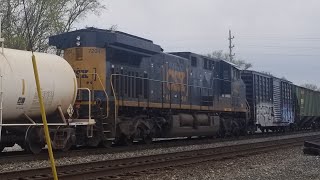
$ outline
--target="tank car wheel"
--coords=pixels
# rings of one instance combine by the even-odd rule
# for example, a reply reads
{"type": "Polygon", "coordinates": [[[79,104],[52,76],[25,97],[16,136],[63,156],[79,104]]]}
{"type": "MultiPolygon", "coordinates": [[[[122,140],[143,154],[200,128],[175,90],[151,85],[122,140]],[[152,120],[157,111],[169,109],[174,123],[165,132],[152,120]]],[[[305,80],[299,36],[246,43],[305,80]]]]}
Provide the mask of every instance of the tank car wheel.
{"type": "Polygon", "coordinates": [[[25,150],[34,154],[39,154],[44,146],[45,145],[41,138],[42,137],[41,130],[39,127],[34,126],[30,126],[27,130],[25,136],[25,150]]]}

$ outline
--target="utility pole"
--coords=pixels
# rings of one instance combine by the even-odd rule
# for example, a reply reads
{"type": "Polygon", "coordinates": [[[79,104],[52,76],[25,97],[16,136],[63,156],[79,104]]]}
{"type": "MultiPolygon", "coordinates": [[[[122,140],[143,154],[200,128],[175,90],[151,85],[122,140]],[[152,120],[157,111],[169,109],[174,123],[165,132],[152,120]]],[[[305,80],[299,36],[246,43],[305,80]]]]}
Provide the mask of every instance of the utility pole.
{"type": "Polygon", "coordinates": [[[231,62],[233,60],[233,56],[235,56],[235,53],[232,53],[232,49],[235,47],[232,43],[232,41],[234,38],[235,37],[231,35],[231,30],[229,30],[229,39],[228,37],[229,43],[229,57],[231,62]]]}

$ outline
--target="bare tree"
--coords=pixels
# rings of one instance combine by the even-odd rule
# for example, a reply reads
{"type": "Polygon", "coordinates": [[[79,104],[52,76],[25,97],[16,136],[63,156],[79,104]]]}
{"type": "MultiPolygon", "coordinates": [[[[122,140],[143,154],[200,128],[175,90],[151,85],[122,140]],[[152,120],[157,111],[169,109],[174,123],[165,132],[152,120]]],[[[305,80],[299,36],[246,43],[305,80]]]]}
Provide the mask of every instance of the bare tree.
{"type": "Polygon", "coordinates": [[[118,30],[118,26],[117,25],[114,25],[110,26],[111,27],[107,30],[113,31],[117,31],[118,30]]]}
{"type": "Polygon", "coordinates": [[[223,52],[223,50],[219,50],[217,51],[213,51],[213,52],[206,55],[204,55],[211,58],[215,58],[224,60],[232,63],[236,65],[241,69],[245,70],[251,68],[252,66],[252,64],[250,63],[245,61],[245,60],[234,58],[231,60],[228,53],[223,52]]]}
{"type": "Polygon", "coordinates": [[[28,38],[27,25],[30,30],[30,37],[32,44],[34,50],[44,52],[48,50],[48,37],[56,34],[70,31],[73,27],[74,23],[84,17],[91,12],[98,14],[106,7],[100,3],[101,0],[25,0],[25,14],[24,11],[24,5],[21,0],[0,0],[1,8],[0,6],[0,11],[3,15],[3,35],[6,40],[6,47],[27,50],[31,50],[31,44],[28,43],[28,38]],[[28,25],[26,22],[27,19],[28,25]]]}
{"type": "Polygon", "coordinates": [[[271,72],[267,71],[260,71],[260,73],[262,73],[266,75],[273,76],[273,74],[271,72]]]}
{"type": "Polygon", "coordinates": [[[318,91],[320,90],[318,89],[317,85],[306,83],[307,84],[302,84],[301,86],[311,90],[318,91]]]}

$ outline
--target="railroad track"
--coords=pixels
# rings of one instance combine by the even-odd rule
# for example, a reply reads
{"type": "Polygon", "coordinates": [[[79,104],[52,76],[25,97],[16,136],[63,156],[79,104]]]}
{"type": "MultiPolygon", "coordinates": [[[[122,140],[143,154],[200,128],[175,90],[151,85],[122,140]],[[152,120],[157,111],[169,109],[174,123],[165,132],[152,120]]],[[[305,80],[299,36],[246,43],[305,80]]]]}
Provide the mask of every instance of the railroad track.
{"type": "MultiPolygon", "coordinates": [[[[116,153],[127,152],[131,152],[151,149],[162,148],[166,148],[192,145],[209,144],[221,142],[226,142],[231,141],[252,139],[273,137],[276,136],[281,136],[297,134],[303,134],[310,133],[310,131],[297,131],[299,132],[276,133],[256,134],[248,136],[232,137],[221,139],[200,138],[188,139],[180,139],[166,140],[156,141],[152,144],[146,145],[144,144],[134,143],[133,146],[126,147],[122,146],[117,146],[110,148],[79,148],[71,150],[67,152],[63,152],[59,151],[55,152],[54,155],[56,159],[67,157],[73,157],[89,155],[109,154],[116,153]]],[[[48,160],[48,153],[45,151],[37,155],[33,155],[24,151],[13,151],[11,152],[4,152],[0,153],[0,164],[3,164],[13,162],[20,162],[42,160],[48,160]]]]}
{"type": "MultiPolygon", "coordinates": [[[[302,145],[305,140],[309,140],[320,139],[320,135],[314,135],[274,140],[269,140],[261,142],[234,145],[188,151],[139,157],[130,158],[95,162],[63,166],[57,167],[59,179],[129,179],[158,171],[163,169],[170,168],[208,161],[220,160],[242,156],[246,156],[254,154],[258,154],[294,146],[302,145]]],[[[12,172],[0,173],[0,179],[17,179],[21,180],[28,179],[52,179],[50,168],[41,168],[39,169],[24,170],[17,172],[12,172]]]]}

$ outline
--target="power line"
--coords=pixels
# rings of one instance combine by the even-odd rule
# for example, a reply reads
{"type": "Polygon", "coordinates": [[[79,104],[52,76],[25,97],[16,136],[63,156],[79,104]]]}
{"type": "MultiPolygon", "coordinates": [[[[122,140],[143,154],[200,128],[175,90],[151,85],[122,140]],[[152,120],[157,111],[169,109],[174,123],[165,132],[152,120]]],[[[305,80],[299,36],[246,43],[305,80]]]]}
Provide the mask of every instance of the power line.
{"type": "Polygon", "coordinates": [[[280,53],[262,53],[264,52],[260,53],[246,52],[242,52],[241,54],[247,54],[256,55],[260,55],[275,56],[300,56],[298,57],[302,56],[311,57],[316,57],[320,56],[320,54],[296,54],[280,53]]]}

